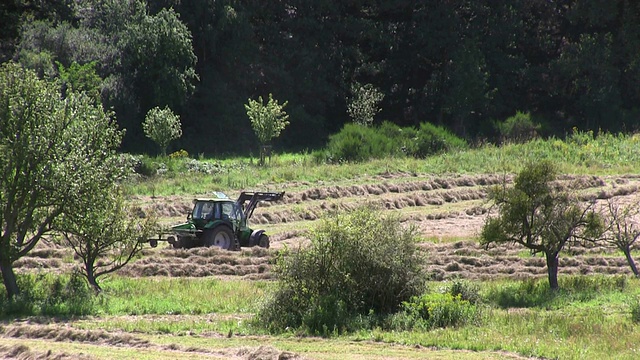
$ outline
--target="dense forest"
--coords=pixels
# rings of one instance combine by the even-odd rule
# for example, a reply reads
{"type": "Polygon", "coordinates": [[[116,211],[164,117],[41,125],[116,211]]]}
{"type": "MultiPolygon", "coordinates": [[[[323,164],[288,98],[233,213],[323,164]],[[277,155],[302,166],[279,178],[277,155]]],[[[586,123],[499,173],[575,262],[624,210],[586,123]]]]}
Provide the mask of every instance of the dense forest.
{"type": "Polygon", "coordinates": [[[180,115],[184,136],[172,144],[172,150],[184,149],[193,154],[219,155],[258,152],[258,145],[244,107],[248,100],[272,93],[274,98],[287,103],[290,124],[274,144],[278,149],[292,151],[323,147],[328,137],[352,120],[347,109],[363,88],[380,95],[374,122],[389,121],[401,126],[417,126],[425,121],[441,126],[470,141],[494,140],[496,125],[519,111],[529,113],[545,135],[562,136],[573,128],[608,132],[635,131],[640,127],[640,2],[629,0],[522,0],[518,1],[494,0],[312,0],[10,0],[0,3],[0,62],[13,60],[36,70],[41,76],[61,79],[65,86],[95,92],[106,107],[114,110],[120,127],[126,129],[123,151],[154,153],[156,148],[143,134],[141,124],[149,108],[167,106],[180,115]]]}

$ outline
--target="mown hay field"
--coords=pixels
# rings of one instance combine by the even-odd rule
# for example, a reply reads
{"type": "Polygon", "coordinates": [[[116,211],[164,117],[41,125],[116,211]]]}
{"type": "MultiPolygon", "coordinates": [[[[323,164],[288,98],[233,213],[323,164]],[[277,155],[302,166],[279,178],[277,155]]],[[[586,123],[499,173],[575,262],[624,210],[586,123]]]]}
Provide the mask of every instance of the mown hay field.
{"type": "MultiPolygon", "coordinates": [[[[270,249],[246,248],[232,253],[214,248],[174,249],[164,242],[156,248],[147,247],[139,257],[115,276],[130,279],[187,278],[216,279],[223,282],[269,282],[275,278],[272,268],[279,249],[305,246],[315,222],[329,212],[344,209],[352,209],[364,204],[397,214],[403,225],[416,227],[420,235],[417,245],[425,255],[428,280],[438,282],[456,279],[478,281],[542,279],[547,275],[544,258],[532,255],[520,247],[510,246],[483,247],[478,244],[477,235],[491,209],[486,199],[488,187],[513,180],[509,175],[466,175],[434,176],[399,172],[359,177],[357,181],[333,183],[288,182],[265,186],[256,190],[287,191],[280,202],[258,206],[251,221],[252,227],[266,229],[272,238],[270,249]]],[[[384,359],[427,358],[510,359],[539,357],[531,354],[501,349],[442,348],[419,345],[405,339],[399,341],[389,340],[387,335],[373,333],[333,339],[245,334],[236,326],[250,317],[253,309],[240,313],[106,315],[74,319],[31,318],[6,320],[0,326],[0,357],[52,359],[83,358],[177,358],[288,359],[307,358],[330,359],[384,359]],[[182,330],[174,331],[173,322],[182,330]]],[[[629,276],[631,272],[624,256],[610,246],[572,246],[561,255],[559,276],[584,275],[610,275],[629,276]]],[[[560,182],[585,199],[596,199],[599,205],[613,199],[622,204],[638,203],[640,175],[596,176],[563,176],[560,182]]],[[[33,252],[15,263],[17,272],[70,272],[76,264],[70,250],[43,241],[33,252]]],[[[154,211],[167,226],[183,221],[191,209],[193,196],[136,196],[132,198],[141,215],[154,211]]],[[[580,358],[579,354],[572,354],[567,358],[580,358]]]]}

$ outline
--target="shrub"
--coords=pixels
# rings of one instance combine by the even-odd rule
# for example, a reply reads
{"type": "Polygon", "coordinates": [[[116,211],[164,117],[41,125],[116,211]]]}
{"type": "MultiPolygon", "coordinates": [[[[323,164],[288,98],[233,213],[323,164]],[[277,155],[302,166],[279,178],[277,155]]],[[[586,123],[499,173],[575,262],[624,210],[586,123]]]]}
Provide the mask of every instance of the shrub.
{"type": "Polygon", "coordinates": [[[412,127],[406,127],[402,128],[388,121],[384,121],[379,128],[379,132],[390,139],[394,145],[393,151],[393,155],[397,155],[401,154],[406,155],[413,155],[417,150],[417,130],[412,127]]]}
{"type": "Polygon", "coordinates": [[[434,125],[425,121],[424,123],[421,123],[416,135],[415,143],[412,147],[412,151],[411,155],[422,158],[432,155],[449,151],[464,149],[468,148],[468,145],[465,140],[458,137],[443,127],[434,125]]]}
{"type": "Polygon", "coordinates": [[[376,128],[368,127],[359,124],[351,123],[347,123],[339,133],[330,136],[328,146],[328,157],[330,161],[334,162],[353,161],[357,162],[364,161],[375,158],[383,158],[393,153],[394,145],[392,140],[379,132],[376,128]]]}
{"type": "Polygon", "coordinates": [[[279,279],[276,291],[259,312],[257,318],[258,322],[271,331],[281,331],[287,328],[301,329],[313,334],[328,335],[332,333],[354,330],[350,324],[357,323],[354,318],[376,314],[390,314],[397,310],[403,302],[420,293],[422,282],[422,258],[417,254],[415,244],[415,230],[403,228],[396,217],[388,215],[384,216],[379,212],[368,207],[363,207],[344,213],[336,213],[322,220],[320,225],[312,233],[310,246],[280,253],[275,269],[279,279]]]}
{"type": "Polygon", "coordinates": [[[488,301],[492,302],[503,308],[520,307],[531,307],[544,305],[552,301],[556,294],[549,287],[545,285],[544,281],[539,279],[529,279],[521,282],[511,283],[490,290],[487,296],[488,301]]]}
{"type": "Polygon", "coordinates": [[[523,143],[533,139],[537,136],[537,134],[541,127],[541,125],[537,124],[532,121],[530,113],[523,113],[518,111],[515,115],[508,118],[502,123],[499,122],[495,123],[495,127],[499,134],[501,142],[508,142],[523,143]]]}
{"type": "Polygon", "coordinates": [[[455,297],[460,296],[461,299],[470,302],[471,304],[475,304],[479,303],[481,299],[479,292],[480,289],[478,283],[473,283],[467,280],[460,279],[456,279],[450,284],[448,291],[451,295],[455,297]]]}
{"type": "Polygon", "coordinates": [[[455,327],[473,323],[479,318],[480,312],[477,306],[466,300],[462,299],[461,295],[452,295],[450,292],[442,293],[426,293],[419,296],[412,297],[408,302],[403,303],[403,311],[400,315],[393,318],[392,325],[395,329],[402,330],[408,330],[416,328],[432,329],[437,328],[455,327]]]}

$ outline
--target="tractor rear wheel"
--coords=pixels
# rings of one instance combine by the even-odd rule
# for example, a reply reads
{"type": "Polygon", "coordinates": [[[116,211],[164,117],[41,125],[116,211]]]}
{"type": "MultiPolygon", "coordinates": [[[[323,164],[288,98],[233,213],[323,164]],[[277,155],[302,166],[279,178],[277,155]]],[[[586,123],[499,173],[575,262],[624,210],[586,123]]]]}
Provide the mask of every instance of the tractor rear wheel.
{"type": "Polygon", "coordinates": [[[229,227],[224,225],[220,225],[211,230],[208,230],[205,236],[204,241],[204,245],[207,247],[217,246],[225,250],[231,250],[234,248],[235,240],[235,236],[233,232],[229,227]]]}
{"type": "Polygon", "coordinates": [[[264,248],[268,248],[270,247],[270,243],[268,235],[262,234],[259,239],[259,241],[258,246],[264,248]]]}

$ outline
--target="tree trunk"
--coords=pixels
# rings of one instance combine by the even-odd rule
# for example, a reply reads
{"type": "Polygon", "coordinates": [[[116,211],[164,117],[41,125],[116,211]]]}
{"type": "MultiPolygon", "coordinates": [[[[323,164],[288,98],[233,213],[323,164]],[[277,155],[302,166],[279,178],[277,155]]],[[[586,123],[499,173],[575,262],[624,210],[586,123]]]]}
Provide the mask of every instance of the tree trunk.
{"type": "Polygon", "coordinates": [[[0,270],[2,274],[3,280],[7,294],[8,299],[11,300],[19,294],[19,289],[17,283],[15,274],[11,263],[0,262],[0,270]]]}
{"type": "Polygon", "coordinates": [[[548,271],[548,278],[550,287],[552,290],[556,290],[559,288],[558,281],[558,252],[545,252],[548,271]]]}
{"type": "Polygon", "coordinates": [[[630,248],[628,247],[626,247],[623,251],[628,262],[635,276],[638,277],[638,270],[636,266],[635,262],[632,257],[630,253],[630,248]]]}
{"type": "Polygon", "coordinates": [[[85,271],[86,269],[87,280],[89,284],[97,295],[99,293],[101,292],[101,288],[97,282],[95,275],[93,266],[91,265],[84,265],[86,266],[85,271]]]}

